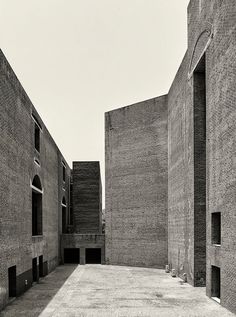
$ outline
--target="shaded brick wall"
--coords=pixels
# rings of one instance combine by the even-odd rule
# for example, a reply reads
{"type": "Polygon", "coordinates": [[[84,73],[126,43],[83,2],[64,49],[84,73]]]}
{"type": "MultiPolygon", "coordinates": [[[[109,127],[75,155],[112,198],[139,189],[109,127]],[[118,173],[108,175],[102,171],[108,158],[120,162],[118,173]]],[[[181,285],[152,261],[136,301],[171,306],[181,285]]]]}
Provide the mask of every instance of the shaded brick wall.
{"type": "Polygon", "coordinates": [[[102,220],[101,216],[102,212],[102,199],[101,192],[102,194],[101,184],[100,167],[99,162],[73,162],[73,168],[72,172],[73,176],[73,188],[72,192],[73,198],[73,210],[74,232],[77,233],[102,233],[102,220]]]}
{"type": "Polygon", "coordinates": [[[169,92],[168,99],[168,251],[169,261],[172,267],[175,268],[181,277],[184,273],[188,273],[188,282],[193,284],[194,276],[194,184],[194,167],[193,152],[194,148],[193,141],[193,106],[192,108],[193,99],[191,92],[187,85],[188,69],[188,56],[187,52],[184,58],[169,92]]]}
{"type": "Polygon", "coordinates": [[[213,2],[214,6],[213,22],[214,32],[214,37],[208,51],[207,60],[208,102],[207,117],[208,129],[207,133],[208,145],[207,149],[208,161],[208,183],[207,194],[208,198],[207,221],[207,292],[210,297],[211,285],[211,265],[219,266],[221,270],[221,304],[235,313],[236,313],[236,273],[235,269],[236,257],[236,195],[236,166],[235,162],[236,146],[236,109],[235,105],[236,101],[236,8],[235,1],[219,1],[213,2]],[[211,212],[221,212],[221,247],[215,247],[211,245],[211,212]]]}
{"type": "Polygon", "coordinates": [[[211,265],[221,268],[221,304],[236,313],[235,299],[236,275],[234,268],[236,257],[236,250],[234,242],[236,233],[235,210],[235,193],[236,189],[235,172],[235,127],[236,112],[235,108],[236,92],[236,10],[235,1],[231,0],[199,1],[191,0],[188,9],[188,50],[173,83],[168,95],[168,144],[169,148],[168,159],[168,185],[169,261],[177,270],[180,276],[185,272],[188,274],[188,280],[191,284],[196,285],[197,271],[196,261],[202,261],[202,252],[198,253],[197,241],[201,241],[202,237],[201,231],[196,228],[196,218],[200,219],[199,224],[204,220],[195,214],[194,200],[196,196],[194,165],[194,130],[193,126],[194,92],[193,72],[203,53],[206,52],[206,178],[206,245],[207,263],[206,278],[207,294],[211,297],[211,265]],[[211,241],[211,212],[221,212],[221,246],[212,246],[211,241]]]}
{"type": "Polygon", "coordinates": [[[163,96],[109,112],[105,114],[106,157],[106,260],[109,264],[159,267],[163,268],[167,261],[167,97],[163,96]]]}
{"type": "MultiPolygon", "coordinates": [[[[1,208],[0,227],[0,309],[8,302],[8,268],[16,264],[17,284],[17,295],[31,286],[32,278],[32,258],[43,255],[45,272],[52,270],[59,263],[59,231],[62,188],[61,162],[63,158],[54,142],[4,56],[0,50],[0,163],[0,171],[1,175],[0,182],[0,204],[1,208]],[[43,189],[43,236],[37,237],[32,237],[32,190],[30,185],[35,175],[39,175],[43,189]],[[42,128],[41,137],[41,150],[39,155],[34,147],[34,123],[31,114],[32,112],[37,118],[42,128]],[[35,157],[39,161],[40,166],[34,162],[35,157]],[[25,285],[25,280],[28,280],[28,286],[25,285]]],[[[67,164],[67,178],[65,188],[69,183],[70,169],[67,164]]],[[[69,199],[66,187],[63,195],[69,199]]]]}

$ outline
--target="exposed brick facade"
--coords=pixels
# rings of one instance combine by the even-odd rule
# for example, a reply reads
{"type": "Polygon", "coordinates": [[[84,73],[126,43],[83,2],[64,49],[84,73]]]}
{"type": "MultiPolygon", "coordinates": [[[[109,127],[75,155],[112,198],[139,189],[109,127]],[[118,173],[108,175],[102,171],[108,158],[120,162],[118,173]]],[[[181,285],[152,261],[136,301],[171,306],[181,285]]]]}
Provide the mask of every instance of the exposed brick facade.
{"type": "MultiPolygon", "coordinates": [[[[188,49],[167,95],[108,112],[105,116],[106,152],[106,264],[142,266],[163,268],[168,262],[181,278],[186,272],[188,282],[194,286],[206,286],[206,294],[211,297],[219,297],[222,305],[236,314],[236,244],[236,194],[236,106],[236,6],[234,0],[191,0],[188,7],[188,49]]],[[[64,260],[64,248],[80,249],[80,263],[85,264],[86,249],[101,249],[102,264],[104,260],[104,237],[101,232],[101,182],[98,162],[74,162],[72,173],[70,169],[4,56],[0,50],[0,189],[0,309],[6,305],[9,299],[8,278],[8,269],[16,265],[16,295],[20,295],[32,285],[32,281],[38,279],[39,269],[32,273],[33,261],[36,257],[36,267],[40,265],[39,257],[44,256],[40,274],[44,276],[64,260]],[[42,186],[42,235],[32,236],[32,193],[35,189],[32,183],[36,174],[39,178],[42,186]],[[39,127],[40,143],[40,154],[35,148],[35,124],[39,127]],[[72,198],[72,208],[69,214],[71,173],[73,174],[72,198]],[[63,165],[65,169],[65,178],[63,174],[63,165]],[[65,209],[67,213],[63,219],[65,209]]]]}
{"type": "Polygon", "coordinates": [[[234,164],[235,148],[235,120],[236,112],[235,108],[236,92],[236,6],[234,1],[200,1],[191,0],[188,9],[188,50],[173,83],[168,95],[168,135],[169,153],[168,185],[169,251],[169,261],[178,271],[181,276],[186,271],[190,284],[197,285],[198,268],[195,261],[202,261],[199,266],[204,265],[204,250],[200,251],[196,248],[197,240],[203,242],[204,234],[196,228],[196,219],[201,222],[199,228],[204,228],[203,217],[197,217],[196,205],[197,189],[195,180],[201,173],[201,167],[196,170],[196,144],[194,120],[195,99],[194,74],[201,57],[205,52],[206,60],[206,196],[206,287],[208,296],[212,296],[212,281],[211,276],[212,266],[219,267],[221,276],[221,304],[236,313],[236,297],[235,293],[236,285],[236,274],[233,266],[236,259],[236,249],[234,243],[236,233],[235,212],[235,168],[234,164]],[[211,216],[212,212],[221,212],[221,246],[212,246],[211,229],[211,216]]]}
{"type": "Polygon", "coordinates": [[[163,96],[106,113],[106,197],[106,261],[110,264],[157,267],[163,267],[167,262],[167,97],[163,96]]]}
{"type": "Polygon", "coordinates": [[[32,259],[36,258],[39,266],[39,256],[43,256],[44,275],[54,269],[60,261],[60,252],[59,241],[61,230],[61,203],[64,196],[69,204],[69,197],[68,193],[70,180],[70,170],[63,157],[15,75],[2,52],[0,51],[0,160],[0,189],[0,204],[1,208],[0,225],[0,310],[8,301],[8,268],[16,265],[16,295],[20,294],[32,285],[32,259]],[[42,185],[43,235],[32,237],[32,190],[31,185],[35,175],[39,176],[42,185]],[[34,141],[35,118],[40,126],[40,154],[35,150],[34,141]],[[62,160],[66,166],[66,180],[63,184],[62,175],[62,160]]]}
{"type": "MultiPolygon", "coordinates": [[[[181,277],[186,272],[188,282],[196,287],[206,285],[207,296],[212,296],[218,292],[216,280],[220,277],[220,301],[223,306],[236,313],[236,271],[234,267],[236,260],[236,250],[234,242],[236,238],[235,205],[236,181],[235,177],[236,167],[235,163],[236,107],[236,6],[234,0],[191,0],[188,7],[188,48],[164,103],[168,111],[168,142],[164,124],[161,138],[154,128],[159,119],[155,111],[146,106],[159,98],[106,113],[106,255],[108,263],[138,265],[157,265],[158,254],[165,263],[166,259],[158,248],[162,249],[164,239],[153,244],[153,237],[161,234],[153,219],[163,218],[163,213],[159,209],[159,202],[166,206],[168,201],[168,261],[181,277]],[[161,195],[163,189],[159,185],[158,169],[154,169],[155,161],[165,167],[165,155],[159,157],[159,147],[168,144],[168,195],[161,195]],[[221,245],[212,244],[212,214],[216,212],[221,213],[221,245]],[[149,149],[153,150],[152,162],[144,157],[149,154],[149,149]],[[151,248],[154,247],[153,257],[149,257],[151,248]],[[156,187],[156,201],[152,195],[156,187]],[[148,227],[150,219],[152,226],[148,227]],[[145,244],[143,237],[147,238],[145,244]]],[[[161,179],[162,184],[166,183],[161,179]]]]}
{"type": "Polygon", "coordinates": [[[90,234],[94,233],[97,234],[101,234],[102,230],[102,221],[101,195],[102,191],[101,184],[101,179],[99,162],[73,162],[73,170],[72,174],[73,182],[73,188],[72,192],[73,198],[73,216],[74,232],[84,234],[82,233],[90,234]]]}
{"type": "Polygon", "coordinates": [[[101,263],[104,264],[105,260],[105,238],[103,233],[102,235],[102,189],[100,169],[100,165],[98,161],[90,162],[73,162],[73,168],[71,172],[72,176],[72,184],[71,191],[72,201],[71,201],[73,224],[71,228],[71,232],[61,236],[61,252],[64,263],[67,260],[64,255],[65,249],[74,249],[79,255],[76,262],[80,264],[86,264],[86,250],[90,249],[95,252],[97,251],[93,249],[99,249],[101,253],[101,263]]]}

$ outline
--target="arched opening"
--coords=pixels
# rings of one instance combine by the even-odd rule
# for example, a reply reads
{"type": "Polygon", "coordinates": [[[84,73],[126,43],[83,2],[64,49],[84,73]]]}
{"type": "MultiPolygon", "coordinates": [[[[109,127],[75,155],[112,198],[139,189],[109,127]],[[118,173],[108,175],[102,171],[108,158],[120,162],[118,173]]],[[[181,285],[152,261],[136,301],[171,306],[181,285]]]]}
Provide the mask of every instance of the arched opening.
{"type": "Polygon", "coordinates": [[[63,197],[62,202],[62,233],[67,233],[67,208],[66,201],[65,197],[63,197]]]}
{"type": "Polygon", "coordinates": [[[42,235],[43,230],[42,229],[42,189],[41,182],[38,176],[36,175],[33,180],[32,184],[31,188],[32,186],[32,234],[33,236],[42,235]]]}

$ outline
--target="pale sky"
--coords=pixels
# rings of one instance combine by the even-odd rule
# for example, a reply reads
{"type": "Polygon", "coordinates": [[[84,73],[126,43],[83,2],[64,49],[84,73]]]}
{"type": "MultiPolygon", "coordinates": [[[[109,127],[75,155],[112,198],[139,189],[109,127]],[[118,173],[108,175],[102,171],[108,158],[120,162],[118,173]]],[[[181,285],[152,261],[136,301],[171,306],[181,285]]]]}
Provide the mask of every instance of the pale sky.
{"type": "Polygon", "coordinates": [[[33,103],[70,166],[73,160],[100,160],[104,193],[104,112],[167,93],[187,48],[187,7],[189,0],[0,0],[0,46],[33,103]]]}

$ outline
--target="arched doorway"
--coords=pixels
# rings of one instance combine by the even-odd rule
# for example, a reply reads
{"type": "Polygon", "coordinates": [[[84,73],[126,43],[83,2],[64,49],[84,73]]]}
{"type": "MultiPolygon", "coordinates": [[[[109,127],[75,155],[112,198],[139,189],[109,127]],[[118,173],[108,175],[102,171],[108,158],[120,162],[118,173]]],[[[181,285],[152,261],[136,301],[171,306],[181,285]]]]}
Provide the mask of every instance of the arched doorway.
{"type": "Polygon", "coordinates": [[[31,187],[32,187],[32,235],[34,236],[41,235],[43,234],[42,221],[42,188],[40,179],[38,175],[36,175],[33,180],[31,187]]]}

